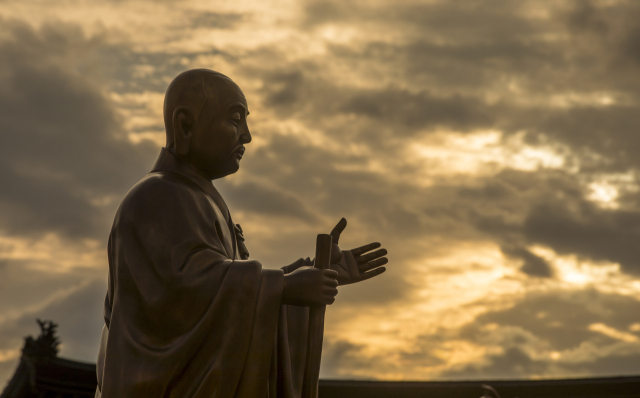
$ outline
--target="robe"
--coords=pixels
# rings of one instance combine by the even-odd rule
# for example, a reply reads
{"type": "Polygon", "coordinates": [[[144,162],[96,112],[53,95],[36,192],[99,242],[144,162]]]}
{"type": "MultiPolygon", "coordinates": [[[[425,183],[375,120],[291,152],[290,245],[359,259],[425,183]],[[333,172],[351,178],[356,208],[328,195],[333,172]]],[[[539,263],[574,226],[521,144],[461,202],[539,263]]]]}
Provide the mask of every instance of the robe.
{"type": "Polygon", "coordinates": [[[163,148],[154,169],[129,191],[117,211],[108,244],[109,278],[104,307],[104,325],[97,364],[98,387],[96,398],[229,398],[238,397],[298,398],[301,392],[307,348],[309,308],[281,305],[284,274],[303,265],[311,265],[310,260],[300,260],[282,269],[266,269],[256,260],[239,261],[239,251],[248,254],[224,201],[210,180],[163,148]]]}

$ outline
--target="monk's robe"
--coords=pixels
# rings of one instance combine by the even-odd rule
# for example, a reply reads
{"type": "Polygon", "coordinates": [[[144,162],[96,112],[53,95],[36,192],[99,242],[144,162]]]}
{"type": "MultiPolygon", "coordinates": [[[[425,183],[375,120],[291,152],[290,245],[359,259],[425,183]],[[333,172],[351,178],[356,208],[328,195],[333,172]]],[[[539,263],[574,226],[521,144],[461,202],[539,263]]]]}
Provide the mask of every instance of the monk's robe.
{"type": "Polygon", "coordinates": [[[302,265],[310,265],[310,261],[301,259],[282,269],[263,269],[259,261],[240,261],[237,232],[224,201],[211,182],[194,168],[163,149],[153,170],[130,190],[117,211],[108,244],[109,282],[104,308],[104,325],[97,366],[98,383],[97,398],[162,398],[299,397],[302,385],[308,333],[308,308],[281,305],[284,274],[302,265]]]}

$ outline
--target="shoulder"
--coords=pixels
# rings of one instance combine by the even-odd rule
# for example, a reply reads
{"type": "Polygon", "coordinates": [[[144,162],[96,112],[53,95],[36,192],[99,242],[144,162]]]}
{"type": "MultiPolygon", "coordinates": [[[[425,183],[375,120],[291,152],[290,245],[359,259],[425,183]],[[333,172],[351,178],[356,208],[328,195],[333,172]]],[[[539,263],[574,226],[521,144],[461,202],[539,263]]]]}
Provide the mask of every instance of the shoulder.
{"type": "Polygon", "coordinates": [[[165,197],[171,198],[185,196],[202,195],[201,191],[196,185],[186,178],[176,173],[164,172],[153,172],[146,176],[130,189],[123,201],[123,204],[132,204],[149,199],[159,199],[165,197]]]}
{"type": "Polygon", "coordinates": [[[122,202],[116,215],[116,219],[129,218],[134,215],[137,217],[145,214],[163,212],[169,211],[173,212],[180,209],[184,210],[192,207],[201,208],[203,203],[207,203],[208,201],[205,195],[199,187],[188,179],[176,173],[162,172],[159,173],[155,172],[147,175],[129,190],[122,202]]]}

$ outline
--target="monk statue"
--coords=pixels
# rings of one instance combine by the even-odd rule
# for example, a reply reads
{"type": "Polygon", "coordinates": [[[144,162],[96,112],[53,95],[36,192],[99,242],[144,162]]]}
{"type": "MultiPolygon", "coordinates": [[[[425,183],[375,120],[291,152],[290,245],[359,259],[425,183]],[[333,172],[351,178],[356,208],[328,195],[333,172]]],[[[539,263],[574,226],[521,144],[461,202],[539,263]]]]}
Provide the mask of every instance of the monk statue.
{"type": "Polygon", "coordinates": [[[347,221],[342,218],[331,233],[330,269],[314,268],[314,260],[302,258],[279,269],[265,269],[257,260],[250,260],[241,228],[233,222],[229,209],[212,182],[236,172],[252,138],[247,123],[248,105],[242,90],[229,78],[212,70],[198,69],[179,74],[168,87],[164,102],[166,142],[153,169],[128,192],[116,213],[108,244],[109,277],[104,309],[105,326],[102,333],[97,365],[98,386],[95,397],[110,398],[164,398],[301,397],[305,364],[313,353],[307,352],[310,315],[314,308],[334,303],[338,286],[364,281],[385,272],[386,252],[375,242],[352,250],[341,250],[337,243],[347,221]]]}

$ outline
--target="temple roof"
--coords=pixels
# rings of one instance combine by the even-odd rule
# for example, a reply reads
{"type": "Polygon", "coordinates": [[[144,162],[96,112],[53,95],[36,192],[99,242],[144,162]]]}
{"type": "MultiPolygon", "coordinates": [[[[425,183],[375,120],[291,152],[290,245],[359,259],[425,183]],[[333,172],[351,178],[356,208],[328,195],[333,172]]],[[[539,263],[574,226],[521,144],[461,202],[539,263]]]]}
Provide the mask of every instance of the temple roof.
{"type": "Polygon", "coordinates": [[[41,330],[40,336],[36,339],[30,336],[26,338],[19,364],[13,376],[6,387],[0,398],[94,398],[97,383],[96,378],[96,365],[57,357],[59,341],[56,335],[57,324],[49,321],[47,322],[38,320],[41,330]]]}

